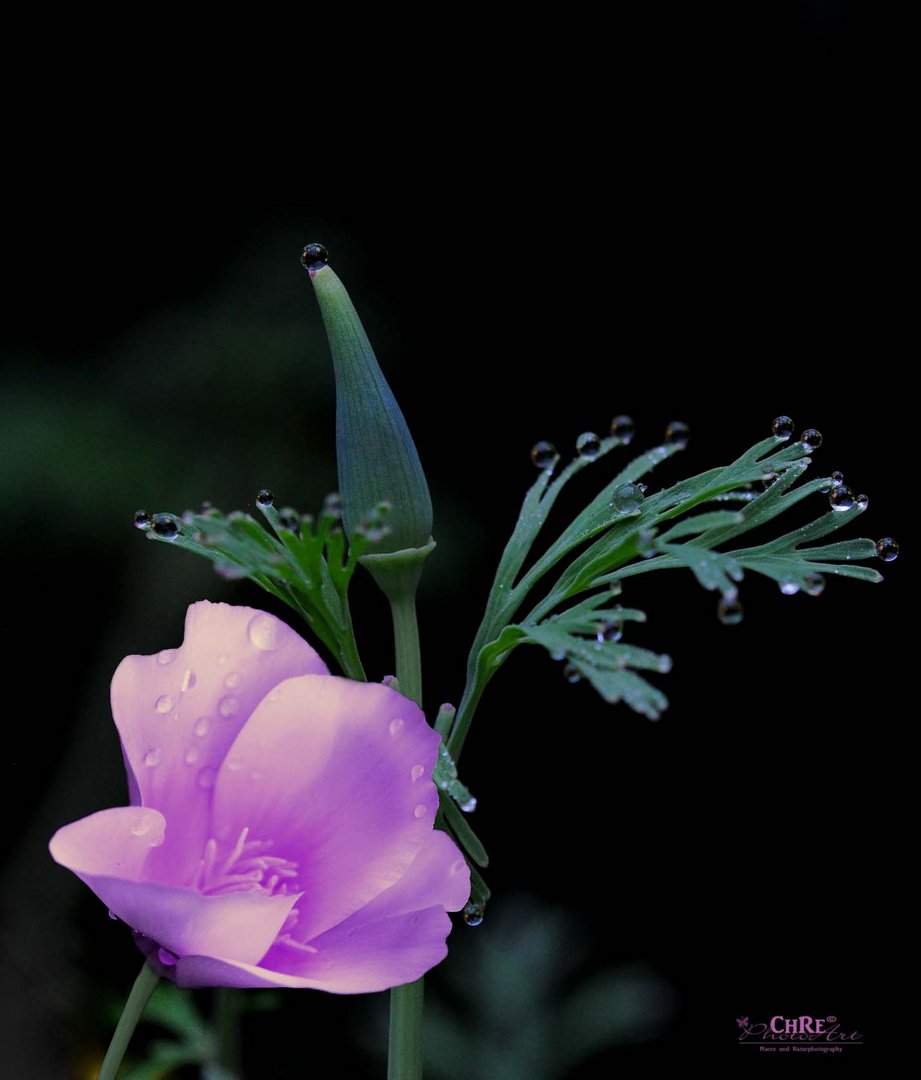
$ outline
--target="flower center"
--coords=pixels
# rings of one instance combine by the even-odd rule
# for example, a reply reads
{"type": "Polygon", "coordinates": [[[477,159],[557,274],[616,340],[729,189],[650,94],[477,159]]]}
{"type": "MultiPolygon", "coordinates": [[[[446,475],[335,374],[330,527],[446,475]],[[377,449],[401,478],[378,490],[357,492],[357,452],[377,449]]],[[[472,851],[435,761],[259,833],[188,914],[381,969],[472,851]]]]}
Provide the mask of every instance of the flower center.
{"type": "Polygon", "coordinates": [[[210,837],[204,847],[194,885],[203,895],[221,895],[236,892],[257,892],[268,896],[288,894],[301,891],[297,882],[298,864],[286,858],[268,854],[273,846],[272,841],[248,839],[249,827],[244,827],[232,848],[222,851],[216,839],[210,837]]]}

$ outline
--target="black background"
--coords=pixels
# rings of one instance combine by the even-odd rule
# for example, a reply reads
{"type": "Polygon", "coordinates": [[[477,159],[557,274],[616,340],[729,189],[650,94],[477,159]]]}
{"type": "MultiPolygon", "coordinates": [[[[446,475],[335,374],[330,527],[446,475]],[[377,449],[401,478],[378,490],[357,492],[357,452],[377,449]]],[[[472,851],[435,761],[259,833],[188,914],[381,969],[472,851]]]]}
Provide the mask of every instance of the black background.
{"type": "MultiPolygon", "coordinates": [[[[632,1075],[652,1063],[739,1062],[734,1017],[833,1013],[867,1035],[850,1064],[871,1064],[893,1043],[890,961],[902,953],[897,856],[910,667],[901,623],[908,599],[911,397],[903,385],[904,214],[893,35],[857,3],[770,5],[745,20],[723,14],[628,28],[600,44],[586,26],[554,52],[548,26],[539,50],[503,28],[448,65],[389,51],[362,75],[361,107],[349,113],[330,104],[355,75],[346,66],[315,80],[308,62],[304,99],[282,98],[295,123],[249,99],[179,93],[131,83],[132,123],[99,109],[123,86],[116,78],[40,113],[18,155],[5,224],[9,258],[4,443],[7,603],[1,629],[9,668],[5,734],[10,827],[4,836],[5,1046],[11,1075],[62,1076],[62,1055],[87,1051],[105,1036],[93,995],[121,996],[138,966],[131,943],[44,853],[54,827],[122,798],[119,755],[108,715],[107,681],[120,656],[178,643],[184,607],[203,596],[273,607],[253,586],[224,584],[177,552],[145,543],[127,525],[136,507],[178,510],[203,498],[242,508],[265,483],[306,511],[334,486],[332,388],[314,300],[296,257],[303,242],[320,239],[350,290],[413,431],[433,490],[438,545],[421,594],[426,701],[456,700],[492,570],[533,472],[526,451],[540,437],[568,448],[583,429],[603,430],[616,412],[632,413],[643,448],[674,418],[692,425],[689,450],[662,470],[663,483],[728,460],[765,435],[779,412],[826,435],[816,462],[871,496],[859,535],[896,535],[905,552],[879,587],[833,580],[820,600],[782,597],[770,582],[744,582],[745,622],[733,629],[717,623],[714,600],[685,576],[651,575],[631,583],[626,597],[650,615],[635,640],[674,655],[674,672],[658,680],[672,704],[658,725],[602,704],[586,686],[568,686],[547,658],[523,651],[489,689],[465,754],[464,777],[480,798],[476,825],[491,852],[494,901],[524,891],[577,914],[598,966],[642,959],[677,990],[678,1015],[656,1041],[602,1055],[573,1076],[632,1075]],[[294,353],[303,327],[303,368],[272,359],[294,353]]],[[[295,1076],[301,1008],[284,1001],[288,1027],[261,1017],[252,1076],[295,1076]]],[[[385,613],[369,585],[358,586],[356,606],[367,667],[377,678],[390,670],[385,613]]],[[[312,1053],[342,1055],[350,1001],[316,997],[312,1053]]],[[[573,511],[600,486],[591,469],[566,506],[573,511]]],[[[350,1057],[327,1075],[377,1075],[350,1057]]]]}

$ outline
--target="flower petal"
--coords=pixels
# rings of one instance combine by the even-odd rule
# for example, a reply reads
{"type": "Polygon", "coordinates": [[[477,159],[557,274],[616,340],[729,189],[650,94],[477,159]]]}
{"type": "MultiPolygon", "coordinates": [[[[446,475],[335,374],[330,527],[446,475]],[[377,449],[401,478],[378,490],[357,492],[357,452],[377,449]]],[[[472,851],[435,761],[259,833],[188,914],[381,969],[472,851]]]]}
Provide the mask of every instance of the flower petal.
{"type": "Polygon", "coordinates": [[[298,863],[298,888],[306,894],[299,908],[298,937],[304,941],[334,926],[400,879],[431,833],[439,798],[431,778],[439,740],[415,704],[388,687],[329,676],[306,675],[281,684],[260,704],[232,746],[220,770],[214,795],[212,833],[220,841],[229,841],[247,827],[251,837],[274,842],[273,852],[298,863]]]}
{"type": "Polygon", "coordinates": [[[169,822],[182,822],[182,833],[170,829],[165,845],[155,856],[156,870],[151,876],[165,883],[187,884],[207,839],[207,815],[217,771],[231,743],[263,697],[280,682],[292,676],[310,673],[325,674],[328,670],[318,654],[291,629],[272,615],[251,608],[201,602],[188,607],[183,646],[151,656],[128,656],[121,663],[112,681],[112,707],[129,770],[129,786],[135,799],[133,775],[141,803],[161,810],[169,822]]]}
{"type": "Polygon", "coordinates": [[[450,918],[441,907],[432,908],[367,924],[354,930],[346,952],[331,950],[329,954],[305,954],[304,975],[295,975],[262,966],[203,956],[188,956],[180,960],[176,969],[177,985],[188,988],[206,986],[313,988],[335,993],[368,993],[414,981],[442,960],[447,953],[445,939],[451,928],[450,918]]]}
{"type": "Polygon", "coordinates": [[[248,963],[259,959],[277,936],[299,894],[270,897],[256,893],[233,893],[207,897],[194,890],[177,888],[145,880],[150,856],[163,841],[166,822],[158,811],[142,807],[125,807],[101,811],[61,828],[49,844],[53,858],[81,878],[118,918],[178,956],[193,952],[212,953],[248,963]]]}

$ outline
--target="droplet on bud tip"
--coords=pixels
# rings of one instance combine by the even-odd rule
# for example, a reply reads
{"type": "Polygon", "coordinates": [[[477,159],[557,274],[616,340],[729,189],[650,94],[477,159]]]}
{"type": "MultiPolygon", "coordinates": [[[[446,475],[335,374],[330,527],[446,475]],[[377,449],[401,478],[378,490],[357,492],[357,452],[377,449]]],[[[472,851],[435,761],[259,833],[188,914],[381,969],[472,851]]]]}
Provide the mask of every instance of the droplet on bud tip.
{"type": "Polygon", "coordinates": [[[256,503],[261,507],[269,507],[274,504],[275,496],[271,490],[267,489],[261,489],[256,496],[256,503]]]}
{"type": "Polygon", "coordinates": [[[895,540],[890,537],[886,537],[879,540],[876,545],[877,556],[884,562],[891,562],[898,558],[899,552],[899,545],[895,540]]]}
{"type": "Polygon", "coordinates": [[[558,456],[555,446],[550,442],[542,440],[536,443],[531,449],[530,454],[532,462],[540,469],[547,469],[552,467],[558,456]]]}
{"type": "Polygon", "coordinates": [[[794,422],[789,416],[783,415],[774,419],[772,423],[772,431],[775,437],[780,439],[787,440],[792,436],[794,429],[794,422]]]}
{"type": "Polygon", "coordinates": [[[687,445],[690,433],[690,428],[686,423],[679,421],[673,421],[666,427],[664,439],[667,444],[676,445],[682,448],[687,445]]]}
{"type": "Polygon", "coordinates": [[[803,444],[805,451],[810,452],[816,450],[821,446],[823,439],[821,432],[814,428],[809,428],[804,430],[799,440],[803,444]]]}
{"type": "Polygon", "coordinates": [[[580,434],[577,440],[576,445],[577,454],[582,458],[590,461],[595,459],[601,451],[601,441],[598,435],[593,432],[585,432],[580,434]]]}
{"type": "Polygon", "coordinates": [[[329,253],[327,249],[324,245],[317,243],[310,243],[304,246],[301,256],[301,260],[302,264],[307,271],[316,271],[328,264],[329,258],[329,253]]]}
{"type": "Polygon", "coordinates": [[[625,445],[629,444],[633,439],[635,432],[635,424],[632,418],[626,415],[618,415],[611,420],[610,431],[611,435],[616,437],[625,445]]]}

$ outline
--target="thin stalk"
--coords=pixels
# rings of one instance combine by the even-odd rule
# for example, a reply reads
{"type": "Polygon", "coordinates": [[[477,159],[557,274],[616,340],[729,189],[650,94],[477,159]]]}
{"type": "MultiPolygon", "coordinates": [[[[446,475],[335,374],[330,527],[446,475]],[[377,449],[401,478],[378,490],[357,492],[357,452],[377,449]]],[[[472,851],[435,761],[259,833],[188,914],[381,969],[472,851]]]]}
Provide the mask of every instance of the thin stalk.
{"type": "Polygon", "coordinates": [[[98,1075],[98,1080],[114,1080],[120,1067],[131,1038],[153,991],[159,981],[160,977],[145,961],[126,1002],[98,1075]]]}
{"type": "MultiPolygon", "coordinates": [[[[416,982],[392,988],[390,995],[390,1024],[389,1031],[388,1080],[422,1080],[422,1034],[424,979],[420,978],[416,982]]],[[[420,646],[415,604],[415,588],[391,599],[396,661],[396,671],[401,693],[421,705],[422,693],[420,646]]]]}
{"type": "Polygon", "coordinates": [[[218,1063],[222,1070],[222,1074],[229,1078],[238,1078],[241,1074],[240,1005],[240,991],[225,987],[217,989],[216,1025],[218,1040],[218,1063]]]}

